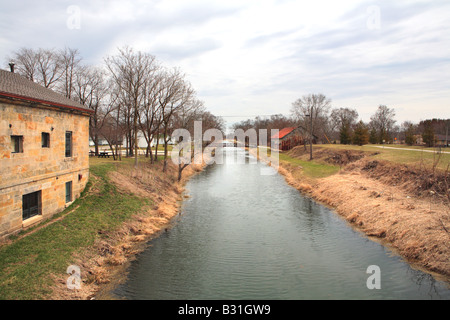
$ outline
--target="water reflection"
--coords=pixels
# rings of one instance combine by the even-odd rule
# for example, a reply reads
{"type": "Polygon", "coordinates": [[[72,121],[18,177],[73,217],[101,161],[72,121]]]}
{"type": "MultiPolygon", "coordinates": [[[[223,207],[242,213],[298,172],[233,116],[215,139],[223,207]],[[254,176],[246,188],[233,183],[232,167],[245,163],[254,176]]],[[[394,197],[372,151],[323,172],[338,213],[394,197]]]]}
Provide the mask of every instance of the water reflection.
{"type": "Polygon", "coordinates": [[[318,204],[287,185],[283,177],[279,175],[262,175],[260,170],[265,164],[254,163],[252,157],[240,150],[233,149],[224,151],[226,160],[224,164],[211,166],[191,180],[187,187],[190,198],[185,201],[182,213],[169,231],[153,241],[148,249],[132,264],[127,282],[117,288],[113,295],[130,299],[450,299],[450,291],[444,285],[425,274],[412,269],[399,258],[393,255],[384,247],[363,237],[352,229],[332,211],[318,204]],[[381,271],[381,290],[369,290],[365,284],[368,278],[367,269],[369,265],[378,265],[381,271]],[[238,156],[245,155],[245,161],[238,163],[238,156]]]}

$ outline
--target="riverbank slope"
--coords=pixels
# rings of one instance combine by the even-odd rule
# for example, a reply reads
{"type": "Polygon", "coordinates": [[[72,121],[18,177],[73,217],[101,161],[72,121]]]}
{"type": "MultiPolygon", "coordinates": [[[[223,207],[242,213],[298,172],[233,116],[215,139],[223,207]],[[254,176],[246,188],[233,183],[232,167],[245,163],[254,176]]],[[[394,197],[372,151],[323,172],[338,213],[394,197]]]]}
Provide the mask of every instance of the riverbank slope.
{"type": "Polygon", "coordinates": [[[84,273],[85,282],[80,290],[67,290],[66,279],[65,275],[56,282],[60,285],[55,287],[52,298],[65,299],[86,299],[101,296],[103,292],[108,292],[110,284],[115,285],[125,278],[126,269],[136,256],[148,246],[148,242],[169,228],[173,218],[179,213],[183,197],[184,187],[189,178],[203,169],[202,165],[190,165],[183,170],[182,180],[178,181],[178,168],[169,160],[166,173],[162,172],[163,160],[155,164],[151,164],[147,162],[141,163],[137,169],[130,165],[119,166],[108,174],[109,182],[116,187],[119,193],[143,199],[151,199],[151,205],[143,207],[119,228],[114,230],[94,243],[90,250],[85,250],[76,256],[75,264],[80,266],[84,273]]]}
{"type": "Polygon", "coordinates": [[[320,147],[315,148],[313,161],[309,161],[309,152],[302,147],[297,147],[289,152],[280,154],[280,165],[279,172],[284,175],[289,184],[318,201],[331,207],[354,227],[373,239],[379,241],[401,256],[414,267],[431,273],[441,280],[450,281],[450,205],[448,184],[450,180],[449,172],[441,169],[445,164],[434,162],[435,165],[424,165],[423,161],[417,164],[408,164],[380,159],[379,152],[370,152],[320,147]],[[321,177],[319,172],[329,172],[321,177]]]}
{"type": "MultiPolygon", "coordinates": [[[[135,258],[136,254],[144,249],[148,241],[170,227],[171,219],[178,213],[185,182],[194,174],[202,170],[202,166],[194,165],[187,167],[183,172],[183,180],[177,182],[178,172],[177,167],[169,160],[167,173],[162,172],[162,160],[152,165],[148,159],[142,158],[137,169],[134,168],[133,159],[124,159],[118,162],[108,159],[91,158],[90,182],[82,196],[63,212],[35,227],[3,241],[0,246],[0,299],[7,300],[80,299],[84,300],[93,298],[113,280],[120,278],[129,262],[135,258]],[[79,270],[81,282],[71,282],[77,289],[69,289],[67,283],[70,278],[67,272],[69,266],[79,270]]],[[[72,280],[78,280],[75,273],[72,280]]]]}

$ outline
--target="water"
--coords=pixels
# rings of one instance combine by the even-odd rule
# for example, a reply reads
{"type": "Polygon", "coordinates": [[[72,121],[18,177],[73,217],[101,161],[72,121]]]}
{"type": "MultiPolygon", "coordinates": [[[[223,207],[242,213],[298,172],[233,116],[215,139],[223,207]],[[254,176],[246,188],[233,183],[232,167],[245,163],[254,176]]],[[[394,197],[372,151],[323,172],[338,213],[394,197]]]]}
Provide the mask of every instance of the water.
{"type": "MultiPolygon", "coordinates": [[[[450,290],[444,283],[435,281],[430,275],[415,270],[381,245],[372,241],[355,231],[331,210],[303,196],[296,190],[287,185],[283,177],[279,175],[260,175],[260,169],[266,166],[261,163],[254,164],[248,163],[240,164],[227,161],[222,165],[214,165],[192,178],[187,187],[190,198],[184,202],[181,214],[174,222],[173,227],[151,242],[149,246],[130,267],[127,281],[113,291],[113,297],[129,299],[280,299],[286,300],[303,299],[450,299],[450,290]],[[367,270],[370,265],[379,266],[381,273],[381,290],[369,290],[367,286],[368,275],[367,270]]],[[[235,152],[246,152],[240,149],[231,148],[235,152]]]]}

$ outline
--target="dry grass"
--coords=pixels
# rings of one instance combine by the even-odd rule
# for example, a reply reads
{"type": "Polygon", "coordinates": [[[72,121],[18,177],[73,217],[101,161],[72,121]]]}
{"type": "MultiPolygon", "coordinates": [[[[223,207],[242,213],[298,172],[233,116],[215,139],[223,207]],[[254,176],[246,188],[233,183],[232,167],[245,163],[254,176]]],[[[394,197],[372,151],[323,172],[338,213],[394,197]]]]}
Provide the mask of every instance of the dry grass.
{"type": "Polygon", "coordinates": [[[423,186],[423,181],[430,181],[430,175],[415,171],[408,167],[397,164],[378,162],[376,166],[370,167],[371,158],[360,157],[361,153],[354,155],[345,151],[339,151],[338,155],[330,156],[330,150],[319,153],[316,157],[327,158],[333,160],[343,161],[343,167],[339,174],[319,179],[311,179],[307,181],[298,173],[299,169],[285,163],[281,164],[280,173],[284,175],[289,184],[320,202],[330,206],[353,226],[371,237],[375,237],[415,266],[450,280],[450,207],[449,203],[443,198],[430,198],[424,190],[428,190],[442,184],[442,176],[434,173],[434,182],[425,187],[419,188],[423,192],[417,192],[417,185],[423,186]]]}
{"type": "MultiPolygon", "coordinates": [[[[365,151],[349,149],[321,147],[314,150],[314,161],[340,166],[340,170],[352,171],[358,173],[363,173],[373,179],[381,181],[388,185],[393,185],[398,187],[412,195],[435,202],[439,202],[450,203],[450,192],[449,188],[450,174],[449,170],[441,169],[450,167],[450,162],[446,163],[446,159],[442,157],[438,156],[431,162],[421,161],[417,163],[403,163],[395,162],[379,159],[380,152],[365,151]]],[[[295,159],[305,159],[309,157],[308,151],[301,146],[293,149],[285,155],[295,159]]]]}
{"type": "Polygon", "coordinates": [[[194,174],[202,170],[202,166],[190,166],[184,170],[182,182],[177,182],[177,173],[175,165],[169,164],[167,173],[163,173],[161,169],[162,163],[154,165],[140,164],[138,169],[128,165],[118,166],[116,171],[110,172],[109,176],[112,182],[121,193],[130,194],[153,199],[153,205],[140,212],[136,213],[132,219],[113,232],[106,234],[91,247],[74,257],[74,265],[79,266],[82,272],[81,277],[83,282],[80,290],[67,290],[66,284],[67,274],[54,276],[55,282],[51,299],[78,300],[91,299],[103,290],[107,291],[112,280],[120,280],[123,276],[129,263],[135,258],[136,254],[144,250],[150,240],[170,226],[171,220],[179,212],[184,183],[194,174]]]}
{"type": "Polygon", "coordinates": [[[429,201],[412,197],[396,186],[390,186],[362,175],[354,175],[346,173],[326,178],[321,181],[317,188],[311,191],[314,198],[331,206],[348,221],[370,236],[381,238],[407,260],[431,271],[450,277],[450,235],[446,230],[450,225],[449,207],[441,203],[430,205],[429,201]]]}

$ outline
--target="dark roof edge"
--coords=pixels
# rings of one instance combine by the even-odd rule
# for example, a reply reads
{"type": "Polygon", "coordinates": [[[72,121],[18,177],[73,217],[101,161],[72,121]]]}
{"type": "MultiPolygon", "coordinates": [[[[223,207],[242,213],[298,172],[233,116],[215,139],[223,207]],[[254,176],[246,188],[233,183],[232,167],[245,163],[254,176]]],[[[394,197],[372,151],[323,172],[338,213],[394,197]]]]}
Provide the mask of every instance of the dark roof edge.
{"type": "Polygon", "coordinates": [[[29,97],[0,91],[0,96],[6,97],[9,98],[17,99],[25,101],[36,102],[41,104],[45,104],[53,106],[62,108],[75,110],[80,111],[84,113],[93,114],[95,110],[93,110],[86,108],[77,107],[53,102],[34,98],[29,97]]]}

